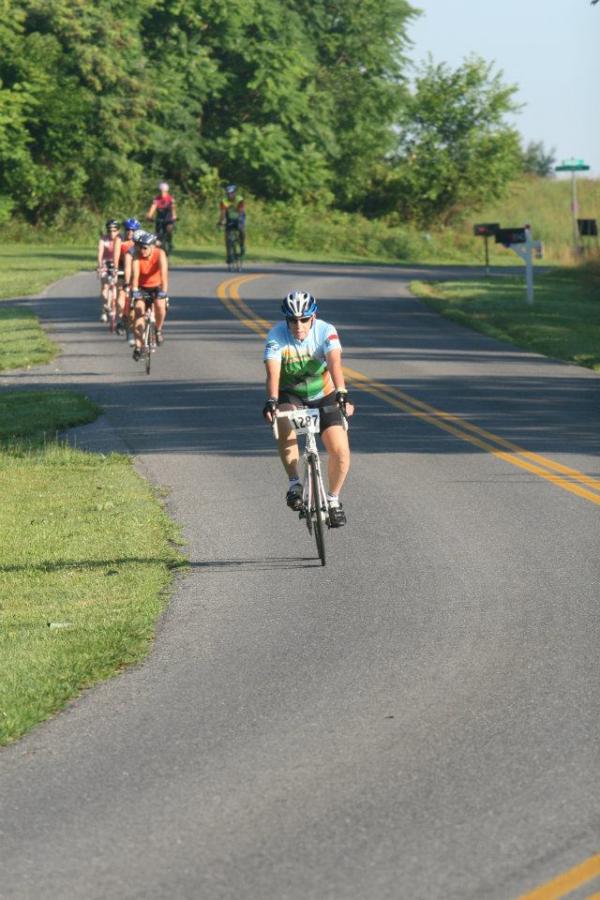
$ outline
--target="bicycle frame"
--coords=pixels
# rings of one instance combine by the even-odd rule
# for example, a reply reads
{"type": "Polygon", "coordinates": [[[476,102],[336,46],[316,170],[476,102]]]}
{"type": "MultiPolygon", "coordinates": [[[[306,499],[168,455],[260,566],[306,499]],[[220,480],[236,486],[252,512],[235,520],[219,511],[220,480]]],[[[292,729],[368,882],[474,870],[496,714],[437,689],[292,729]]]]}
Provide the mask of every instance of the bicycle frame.
{"type": "Polygon", "coordinates": [[[279,435],[278,420],[287,419],[297,436],[304,436],[304,445],[301,449],[301,458],[304,472],[303,483],[303,507],[299,515],[305,520],[310,535],[314,531],[317,548],[322,565],[325,564],[324,526],[329,527],[329,512],[316,439],[320,429],[320,413],[318,409],[301,408],[296,410],[275,412],[273,419],[273,433],[277,440],[279,435]]]}

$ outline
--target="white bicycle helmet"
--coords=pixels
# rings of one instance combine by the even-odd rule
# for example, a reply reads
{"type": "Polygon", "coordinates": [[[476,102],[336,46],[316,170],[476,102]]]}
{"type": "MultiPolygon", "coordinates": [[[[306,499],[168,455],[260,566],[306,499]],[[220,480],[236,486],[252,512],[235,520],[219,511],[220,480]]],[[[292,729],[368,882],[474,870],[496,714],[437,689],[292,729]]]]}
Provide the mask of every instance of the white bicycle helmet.
{"type": "Polygon", "coordinates": [[[282,311],[287,318],[301,318],[311,316],[316,313],[318,308],[315,297],[307,291],[295,290],[287,294],[282,303],[282,311]]]}
{"type": "Polygon", "coordinates": [[[136,245],[143,246],[151,246],[155,244],[157,240],[157,236],[150,232],[142,231],[134,235],[134,241],[136,245]]]}

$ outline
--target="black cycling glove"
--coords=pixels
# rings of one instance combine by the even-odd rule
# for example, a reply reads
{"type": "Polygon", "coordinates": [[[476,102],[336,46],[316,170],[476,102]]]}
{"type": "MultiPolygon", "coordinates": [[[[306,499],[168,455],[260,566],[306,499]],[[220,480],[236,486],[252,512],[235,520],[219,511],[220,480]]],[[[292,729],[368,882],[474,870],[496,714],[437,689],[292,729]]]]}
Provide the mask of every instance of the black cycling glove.
{"type": "Polygon", "coordinates": [[[278,402],[277,398],[269,398],[266,402],[262,412],[265,419],[267,418],[268,413],[274,414],[278,406],[278,402]]]}
{"type": "Polygon", "coordinates": [[[351,401],[348,394],[348,390],[337,390],[335,395],[336,401],[341,410],[344,415],[346,415],[346,404],[351,401]]]}

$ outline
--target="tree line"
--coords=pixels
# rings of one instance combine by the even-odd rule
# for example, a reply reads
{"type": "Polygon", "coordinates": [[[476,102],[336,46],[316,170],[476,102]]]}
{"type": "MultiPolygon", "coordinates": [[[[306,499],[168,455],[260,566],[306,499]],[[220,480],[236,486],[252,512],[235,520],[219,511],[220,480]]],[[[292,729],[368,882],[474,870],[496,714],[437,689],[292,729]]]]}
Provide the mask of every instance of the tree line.
{"type": "Polygon", "coordinates": [[[234,180],[257,197],[317,203],[374,216],[393,214],[422,225],[448,221],[470,208],[499,195],[524,162],[518,134],[505,118],[514,108],[514,89],[480,59],[471,59],[455,70],[431,60],[415,72],[410,61],[409,25],[418,12],[403,0],[172,0],[0,0],[0,217],[18,213],[32,222],[53,222],[85,206],[100,210],[137,204],[157,178],[166,178],[183,194],[202,199],[222,180],[234,180]]]}

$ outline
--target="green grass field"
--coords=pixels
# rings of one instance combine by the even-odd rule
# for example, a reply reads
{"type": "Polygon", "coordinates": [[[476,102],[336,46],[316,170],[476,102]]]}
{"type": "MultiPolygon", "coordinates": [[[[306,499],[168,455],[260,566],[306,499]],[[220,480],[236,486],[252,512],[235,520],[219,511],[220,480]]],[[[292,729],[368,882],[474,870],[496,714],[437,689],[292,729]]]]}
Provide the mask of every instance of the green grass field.
{"type": "Polygon", "coordinates": [[[164,607],[173,569],[183,562],[175,546],[178,530],[162,509],[151,487],[133,471],[130,459],[119,455],[102,456],[78,451],[55,440],[57,431],[93,420],[99,411],[87,398],[68,392],[0,393],[0,530],[3,536],[0,554],[0,744],[9,742],[55,712],[86,687],[143,658],[151,644],[158,616],[164,607]]]}
{"type": "Polygon", "coordinates": [[[559,269],[536,277],[534,306],[526,305],[524,278],[497,278],[444,282],[414,282],[410,288],[437,312],[457,322],[499,339],[509,341],[518,346],[550,357],[570,362],[600,371],[600,265],[589,265],[576,269],[559,269]]]}
{"type": "MultiPolygon", "coordinates": [[[[8,743],[54,713],[84,688],[119,671],[125,665],[142,659],[151,644],[158,616],[164,607],[173,569],[181,564],[182,558],[176,549],[177,529],[164,512],[151,487],[135,473],[129,459],[120,455],[101,456],[74,450],[56,439],[64,429],[94,421],[100,411],[88,398],[68,391],[0,392],[0,534],[0,744],[8,743]]],[[[0,257],[5,295],[38,291],[47,281],[81,268],[84,253],[76,252],[64,259],[62,252],[28,247],[0,257]]],[[[29,311],[4,305],[0,309],[3,339],[0,343],[0,370],[36,365],[53,357],[57,350],[29,311]]]]}

